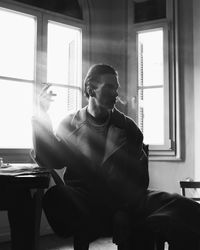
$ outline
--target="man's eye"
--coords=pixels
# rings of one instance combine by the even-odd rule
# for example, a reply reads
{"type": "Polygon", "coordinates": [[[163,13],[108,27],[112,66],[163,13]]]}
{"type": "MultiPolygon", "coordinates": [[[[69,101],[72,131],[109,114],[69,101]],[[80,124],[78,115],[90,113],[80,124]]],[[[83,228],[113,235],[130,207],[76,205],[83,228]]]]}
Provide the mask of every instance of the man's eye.
{"type": "Polygon", "coordinates": [[[115,86],[111,85],[107,85],[107,89],[108,88],[112,90],[115,90],[117,88],[115,86]]]}

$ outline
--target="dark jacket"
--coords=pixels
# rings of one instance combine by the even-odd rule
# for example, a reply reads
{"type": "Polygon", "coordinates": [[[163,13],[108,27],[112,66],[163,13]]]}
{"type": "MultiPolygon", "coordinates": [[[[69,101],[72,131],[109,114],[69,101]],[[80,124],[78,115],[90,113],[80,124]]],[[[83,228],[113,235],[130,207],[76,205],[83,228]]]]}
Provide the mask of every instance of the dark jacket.
{"type": "Polygon", "coordinates": [[[53,134],[51,128],[42,123],[39,119],[34,119],[33,122],[34,147],[37,161],[43,166],[51,169],[56,168],[62,168],[66,166],[65,180],[66,184],[77,187],[93,197],[92,201],[103,204],[111,204],[115,209],[122,205],[130,212],[137,228],[137,222],[144,223],[146,227],[154,231],[159,231],[165,239],[172,243],[181,240],[181,232],[186,232],[192,235],[200,235],[200,207],[198,203],[177,194],[172,194],[165,192],[159,192],[147,190],[149,181],[147,158],[143,150],[143,137],[135,122],[114,108],[111,116],[106,145],[105,157],[101,165],[96,167],[91,166],[91,162],[85,155],[80,145],[85,143],[84,139],[85,133],[86,107],[73,114],[69,115],[61,123],[57,133],[57,137],[53,134]]]}
{"type": "Polygon", "coordinates": [[[38,121],[35,122],[34,129],[34,133],[36,138],[35,142],[36,156],[41,163],[49,168],[61,168],[66,166],[66,171],[64,177],[65,182],[74,186],[83,186],[90,190],[101,193],[110,192],[110,196],[116,197],[118,199],[123,201],[129,199],[137,201],[142,194],[148,188],[149,180],[147,158],[143,150],[143,135],[133,120],[126,116],[115,108],[111,115],[106,141],[105,152],[101,166],[91,166],[91,160],[85,155],[85,151],[89,150],[87,143],[86,136],[90,136],[86,125],[86,107],[77,112],[69,115],[61,123],[55,137],[50,130],[49,130],[38,121]]]}

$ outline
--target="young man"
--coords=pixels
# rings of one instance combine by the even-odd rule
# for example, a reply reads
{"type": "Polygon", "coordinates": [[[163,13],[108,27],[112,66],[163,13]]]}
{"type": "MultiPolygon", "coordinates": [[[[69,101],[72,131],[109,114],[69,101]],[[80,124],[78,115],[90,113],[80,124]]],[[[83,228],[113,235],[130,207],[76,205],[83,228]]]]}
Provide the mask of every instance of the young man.
{"type": "Polygon", "coordinates": [[[98,64],[90,68],[85,79],[85,93],[88,100],[88,105],[74,113],[67,116],[61,123],[55,136],[53,135],[46,112],[48,105],[46,89],[41,98],[42,119],[34,120],[34,132],[40,135],[36,137],[35,144],[36,158],[43,165],[49,168],[66,168],[64,176],[65,185],[56,185],[47,191],[44,198],[44,208],[48,221],[56,233],[65,237],[82,233],[90,240],[96,237],[98,233],[106,228],[112,229],[114,241],[124,250],[134,249],[153,249],[153,243],[150,236],[151,232],[158,231],[163,238],[168,241],[172,250],[198,249],[198,237],[200,233],[200,206],[196,203],[179,195],[152,191],[148,191],[149,177],[148,172],[147,157],[143,149],[143,135],[133,120],[116,109],[115,104],[117,100],[119,83],[117,73],[110,65],[98,64]],[[143,224],[142,230],[138,230],[138,225],[143,224]]]}

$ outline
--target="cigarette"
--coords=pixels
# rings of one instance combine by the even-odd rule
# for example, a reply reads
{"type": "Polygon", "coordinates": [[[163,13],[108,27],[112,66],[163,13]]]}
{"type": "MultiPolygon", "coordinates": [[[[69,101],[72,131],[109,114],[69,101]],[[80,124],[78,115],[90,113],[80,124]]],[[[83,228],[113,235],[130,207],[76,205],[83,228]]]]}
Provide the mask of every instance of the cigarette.
{"type": "Polygon", "coordinates": [[[54,91],[50,91],[49,94],[51,96],[57,96],[57,94],[55,93],[52,92],[54,91]]]}
{"type": "Polygon", "coordinates": [[[126,100],[122,100],[121,97],[118,96],[117,99],[117,101],[121,103],[122,105],[126,105],[127,103],[127,101],[126,100]]]}
{"type": "MultiPolygon", "coordinates": [[[[56,92],[55,94],[51,89],[48,94],[48,95],[52,97],[53,96],[57,96],[56,92]]],[[[42,85],[46,85],[46,89],[45,87],[46,91],[51,85],[51,84],[43,82],[42,85]]]]}

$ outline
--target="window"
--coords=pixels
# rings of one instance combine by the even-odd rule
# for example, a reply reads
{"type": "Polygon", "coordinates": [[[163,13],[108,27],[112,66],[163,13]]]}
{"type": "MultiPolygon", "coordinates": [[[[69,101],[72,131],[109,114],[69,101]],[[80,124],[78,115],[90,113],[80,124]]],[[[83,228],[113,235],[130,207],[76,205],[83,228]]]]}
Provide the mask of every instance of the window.
{"type": "Polygon", "coordinates": [[[80,66],[81,52],[81,35],[80,31],[75,28],[67,26],[57,23],[49,21],[48,24],[47,64],[47,82],[52,85],[51,89],[56,95],[49,111],[50,116],[55,130],[56,128],[62,118],[66,115],[66,111],[70,112],[77,109],[81,107],[81,98],[82,94],[81,87],[81,70],[80,66]],[[55,37],[57,38],[55,41],[55,37]]]}
{"type": "Polygon", "coordinates": [[[32,100],[33,92],[34,70],[34,63],[36,40],[35,42],[36,26],[35,17],[17,13],[0,7],[0,35],[1,33],[0,46],[0,102],[1,125],[0,134],[0,148],[31,148],[31,117],[33,106],[32,100]]]}
{"type": "Polygon", "coordinates": [[[167,26],[158,25],[158,28],[154,28],[145,30],[140,29],[137,33],[137,38],[138,72],[138,94],[137,92],[138,100],[138,124],[144,135],[144,141],[148,144],[154,146],[159,145],[159,148],[169,147],[169,135],[168,116],[166,106],[167,108],[169,104],[167,94],[164,94],[168,92],[168,75],[164,73],[168,71],[168,47],[167,30],[168,32],[167,26]]]}
{"type": "MultiPolygon", "coordinates": [[[[144,135],[144,143],[149,144],[150,152],[150,160],[171,160],[180,159],[179,115],[178,76],[177,34],[177,28],[175,16],[176,4],[176,0],[166,1],[166,17],[161,19],[152,20],[144,19],[143,18],[141,24],[139,16],[136,23],[129,22],[129,30],[130,36],[128,46],[128,51],[132,58],[128,61],[129,81],[133,83],[128,88],[128,93],[132,93],[131,101],[128,109],[129,114],[135,119],[144,135]]],[[[135,13],[136,9],[132,12],[135,13]]]]}
{"type": "Polygon", "coordinates": [[[36,8],[32,9],[26,8],[22,5],[1,3],[0,6],[0,74],[0,114],[1,118],[0,129],[0,154],[4,159],[5,162],[30,162],[29,152],[32,147],[32,135],[31,120],[33,113],[37,111],[38,94],[43,86],[42,84],[47,82],[52,84],[51,88],[57,95],[53,104],[49,111],[52,119],[54,128],[67,112],[80,108],[82,101],[81,75],[82,61],[82,25],[80,21],[54,14],[50,15],[36,8]]]}

